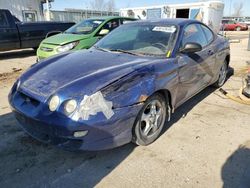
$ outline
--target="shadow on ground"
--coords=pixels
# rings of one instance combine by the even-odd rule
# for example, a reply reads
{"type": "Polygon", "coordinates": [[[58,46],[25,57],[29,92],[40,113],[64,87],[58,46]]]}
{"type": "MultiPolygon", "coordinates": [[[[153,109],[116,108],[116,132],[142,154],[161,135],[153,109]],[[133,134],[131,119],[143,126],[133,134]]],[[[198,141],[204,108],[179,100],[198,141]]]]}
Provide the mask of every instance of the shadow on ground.
{"type": "Polygon", "coordinates": [[[98,152],[72,152],[66,151],[38,142],[26,134],[19,126],[14,117],[13,113],[9,113],[4,115],[0,116],[0,154],[1,158],[0,165],[0,183],[1,187],[79,187],[93,187],[108,174],[128,156],[133,150],[135,146],[132,143],[116,149],[98,152]]]}
{"type": "Polygon", "coordinates": [[[36,55],[36,51],[32,49],[24,49],[26,50],[10,51],[4,52],[0,52],[0,60],[11,59],[19,58],[23,58],[36,55]]]}
{"type": "Polygon", "coordinates": [[[247,143],[239,147],[227,160],[224,165],[223,165],[221,174],[224,185],[222,186],[225,188],[250,188],[250,139],[247,143]]]}
{"type": "Polygon", "coordinates": [[[174,114],[172,114],[170,122],[165,123],[167,124],[164,128],[162,134],[166,134],[164,133],[174,124],[180,119],[186,116],[192,109],[194,107],[204,99],[207,97],[217,89],[213,87],[208,87],[205,89],[197,95],[186,102],[175,110],[174,114]]]}

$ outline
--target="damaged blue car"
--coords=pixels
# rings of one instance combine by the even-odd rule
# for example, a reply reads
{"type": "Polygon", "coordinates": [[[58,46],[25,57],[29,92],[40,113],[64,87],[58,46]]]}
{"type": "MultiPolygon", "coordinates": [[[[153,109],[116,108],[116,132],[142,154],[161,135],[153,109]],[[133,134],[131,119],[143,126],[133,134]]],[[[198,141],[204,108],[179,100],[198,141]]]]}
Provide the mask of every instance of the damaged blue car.
{"type": "Polygon", "coordinates": [[[145,146],[153,142],[159,137],[164,125],[170,118],[175,109],[203,89],[210,85],[221,87],[225,82],[230,59],[230,51],[228,41],[215,33],[208,27],[199,21],[183,19],[166,19],[155,21],[139,21],[126,24],[116,29],[97,43],[91,49],[74,52],[69,52],[55,56],[34,65],[21,76],[15,83],[9,95],[9,102],[18,121],[24,130],[33,137],[43,142],[53,144],[64,148],[76,150],[100,150],[113,148],[131,142],[145,146]]]}

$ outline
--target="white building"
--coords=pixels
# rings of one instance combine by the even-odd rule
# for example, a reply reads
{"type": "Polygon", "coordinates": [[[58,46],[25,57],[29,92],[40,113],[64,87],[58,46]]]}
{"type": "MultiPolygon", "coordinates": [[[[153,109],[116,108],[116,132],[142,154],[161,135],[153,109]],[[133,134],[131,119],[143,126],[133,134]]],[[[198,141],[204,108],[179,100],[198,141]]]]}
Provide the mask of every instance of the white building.
{"type": "Polygon", "coordinates": [[[175,4],[167,4],[155,6],[142,7],[128,8],[122,9],[120,10],[121,16],[127,16],[142,19],[148,19],[171,18],[183,18],[196,19],[206,24],[216,31],[219,31],[222,17],[223,16],[224,4],[223,2],[218,0],[213,0],[215,1],[206,1],[193,3],[175,4]]]}
{"type": "MultiPolygon", "coordinates": [[[[7,9],[17,18],[21,21],[41,21],[45,20],[43,10],[43,4],[46,3],[46,0],[0,0],[0,9],[7,9]]],[[[51,2],[54,0],[48,0],[51,2]]]]}

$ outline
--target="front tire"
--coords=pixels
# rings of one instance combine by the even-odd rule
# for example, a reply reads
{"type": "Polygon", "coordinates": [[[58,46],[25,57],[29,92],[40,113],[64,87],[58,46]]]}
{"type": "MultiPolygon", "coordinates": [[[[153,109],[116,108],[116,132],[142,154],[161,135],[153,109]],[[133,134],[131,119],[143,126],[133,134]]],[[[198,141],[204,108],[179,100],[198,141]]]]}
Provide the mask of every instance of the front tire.
{"type": "Polygon", "coordinates": [[[225,60],[223,64],[220,69],[219,76],[218,80],[213,84],[213,86],[219,88],[223,86],[226,80],[228,71],[228,64],[226,60],[225,60]]]}
{"type": "Polygon", "coordinates": [[[241,27],[236,27],[236,31],[241,31],[241,27]]]}
{"type": "Polygon", "coordinates": [[[167,114],[168,101],[160,94],[155,94],[153,95],[147,99],[144,105],[138,114],[134,125],[133,132],[133,138],[132,142],[136,143],[134,144],[145,146],[150,144],[156,140],[159,136],[162,130],[166,120],[167,114]]]}

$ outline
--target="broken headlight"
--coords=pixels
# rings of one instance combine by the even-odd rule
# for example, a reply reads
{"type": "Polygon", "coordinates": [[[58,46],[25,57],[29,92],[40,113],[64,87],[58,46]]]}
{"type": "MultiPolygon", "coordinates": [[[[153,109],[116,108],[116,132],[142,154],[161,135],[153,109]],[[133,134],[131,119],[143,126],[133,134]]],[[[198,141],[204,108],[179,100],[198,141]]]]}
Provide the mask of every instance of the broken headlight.
{"type": "Polygon", "coordinates": [[[102,112],[104,116],[108,119],[110,119],[114,114],[113,110],[112,109],[112,102],[105,99],[100,91],[99,91],[94,94],[90,96],[86,95],[85,95],[83,99],[80,103],[77,110],[72,117],[72,119],[76,120],[76,121],[80,119],[84,120],[88,120],[91,115],[95,116],[98,112],[102,112]]]}

